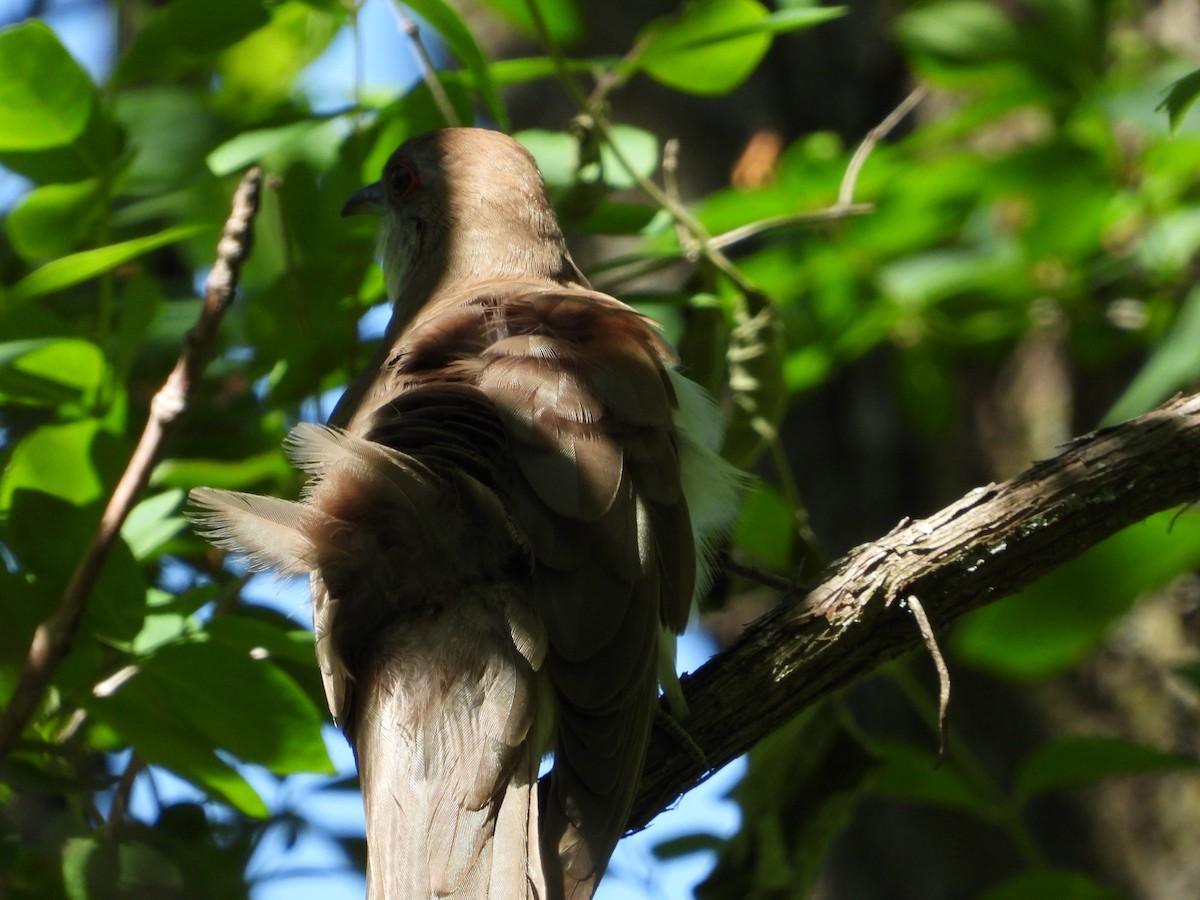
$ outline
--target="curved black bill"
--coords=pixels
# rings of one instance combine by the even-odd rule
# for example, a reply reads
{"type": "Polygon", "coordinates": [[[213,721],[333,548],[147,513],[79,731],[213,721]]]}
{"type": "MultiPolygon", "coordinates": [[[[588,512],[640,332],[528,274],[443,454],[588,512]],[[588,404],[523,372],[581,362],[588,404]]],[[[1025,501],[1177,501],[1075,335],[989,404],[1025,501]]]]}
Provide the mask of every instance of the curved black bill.
{"type": "Polygon", "coordinates": [[[380,214],[384,211],[385,199],[385,193],[381,182],[375,182],[360,189],[350,196],[340,212],[343,217],[362,214],[380,214]]]}

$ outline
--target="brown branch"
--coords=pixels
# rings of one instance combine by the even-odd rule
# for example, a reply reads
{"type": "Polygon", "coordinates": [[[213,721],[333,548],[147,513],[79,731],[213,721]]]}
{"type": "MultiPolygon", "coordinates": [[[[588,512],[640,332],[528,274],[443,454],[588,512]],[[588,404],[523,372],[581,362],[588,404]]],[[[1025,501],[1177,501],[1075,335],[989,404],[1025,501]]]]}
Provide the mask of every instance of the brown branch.
{"type": "Polygon", "coordinates": [[[631,819],[631,827],[640,827],[698,783],[821,698],[922,642],[909,614],[895,601],[918,596],[932,626],[942,631],[966,612],[1016,592],[1119,530],[1150,515],[1189,502],[1200,493],[1200,395],[1174,399],[1139,419],[1077,439],[1059,457],[1036,464],[1014,480],[974,490],[928,519],[903,522],[881,540],[856,548],[826,569],[808,594],[787,600],[749,626],[737,642],[681,682],[691,713],[682,723],[710,765],[707,770],[668,735],[655,733],[631,819]]]}
{"type": "Polygon", "coordinates": [[[81,558],[53,614],[37,627],[11,700],[0,716],[0,760],[10,752],[40,704],[53,673],[72,647],[91,592],[126,519],[145,488],[165,440],[187,408],[188,402],[215,340],[218,323],[233,298],[240,267],[250,249],[252,223],[259,206],[261,171],[255,168],[246,173],[234,196],[232,210],[217,246],[217,259],[207,278],[203,308],[170,375],[153,398],[147,423],[127,466],[111,496],[93,538],[81,558]]]}

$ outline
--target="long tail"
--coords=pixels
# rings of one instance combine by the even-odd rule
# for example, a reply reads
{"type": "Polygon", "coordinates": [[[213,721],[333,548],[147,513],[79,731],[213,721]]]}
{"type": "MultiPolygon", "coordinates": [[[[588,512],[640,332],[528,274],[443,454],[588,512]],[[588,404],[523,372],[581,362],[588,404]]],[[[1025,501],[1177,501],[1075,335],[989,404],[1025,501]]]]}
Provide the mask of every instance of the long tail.
{"type": "Polygon", "coordinates": [[[299,503],[206,488],[192,492],[198,525],[215,543],[248,556],[254,565],[288,574],[311,573],[318,655],[332,712],[356,748],[367,822],[369,887],[372,900],[540,900],[547,897],[538,841],[538,674],[546,654],[547,638],[533,610],[527,580],[505,578],[511,539],[494,495],[469,475],[440,475],[404,452],[334,429],[300,425],[288,443],[296,463],[317,476],[299,503]]]}

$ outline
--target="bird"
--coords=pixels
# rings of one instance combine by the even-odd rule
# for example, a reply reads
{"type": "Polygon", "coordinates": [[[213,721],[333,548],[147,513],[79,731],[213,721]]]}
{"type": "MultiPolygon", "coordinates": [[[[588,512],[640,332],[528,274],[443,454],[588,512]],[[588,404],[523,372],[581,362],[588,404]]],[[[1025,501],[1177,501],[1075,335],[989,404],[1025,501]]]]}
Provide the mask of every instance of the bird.
{"type": "Polygon", "coordinates": [[[719,457],[720,413],[706,393],[679,373],[673,352],[653,322],[620,300],[592,289],[570,254],[534,158],[518,141],[495,130],[454,126],[410,138],[389,157],[380,180],[352,194],[342,215],[379,215],[378,252],[393,313],[374,357],[348,387],[325,425],[301,423],[288,434],[284,449],[309,478],[298,501],[209,488],[191,491],[192,516],[203,536],[259,568],[310,579],[316,654],[330,711],[354,748],[366,816],[368,897],[375,899],[454,898],[581,900],[592,896],[628,820],[663,688],[674,716],[687,716],[673,664],[675,636],[685,628],[697,587],[706,584],[711,545],[736,507],[739,475],[719,457]],[[554,764],[539,788],[539,766],[549,756],[554,764]]]}

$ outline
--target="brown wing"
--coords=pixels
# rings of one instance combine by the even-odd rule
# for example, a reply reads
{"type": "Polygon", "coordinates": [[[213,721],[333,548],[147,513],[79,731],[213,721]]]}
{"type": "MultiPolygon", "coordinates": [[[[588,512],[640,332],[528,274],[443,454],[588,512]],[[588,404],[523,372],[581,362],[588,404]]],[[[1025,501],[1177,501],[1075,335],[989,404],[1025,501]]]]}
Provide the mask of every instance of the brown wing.
{"type": "Polygon", "coordinates": [[[513,490],[516,518],[533,550],[534,599],[550,642],[546,667],[556,696],[555,765],[542,815],[543,861],[549,868],[559,861],[565,896],[589,896],[625,826],[644,758],[657,693],[656,668],[660,623],[679,631],[685,626],[692,593],[695,561],[688,515],[680,486],[678,453],[671,419],[676,399],[665,371],[670,352],[643,318],[624,304],[591,291],[536,292],[479,302],[489,319],[488,345],[479,355],[474,381],[506,422],[517,474],[513,490]]]}

